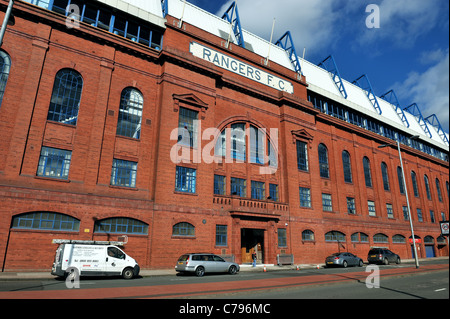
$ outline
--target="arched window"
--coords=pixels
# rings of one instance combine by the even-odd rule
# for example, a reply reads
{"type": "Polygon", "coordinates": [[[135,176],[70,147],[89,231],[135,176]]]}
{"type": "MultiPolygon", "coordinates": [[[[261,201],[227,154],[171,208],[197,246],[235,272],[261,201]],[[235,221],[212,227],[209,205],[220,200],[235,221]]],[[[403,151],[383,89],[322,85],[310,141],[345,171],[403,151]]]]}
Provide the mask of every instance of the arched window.
{"type": "Polygon", "coordinates": [[[314,233],[313,231],[309,230],[304,230],[302,233],[302,240],[305,241],[313,241],[315,240],[314,233]]]}
{"type": "Polygon", "coordinates": [[[414,194],[415,197],[419,197],[419,193],[418,189],[416,173],[413,171],[411,171],[411,176],[413,188],[414,194]]]}
{"type": "Polygon", "coordinates": [[[403,235],[397,234],[392,237],[392,242],[395,243],[403,244],[406,243],[406,239],[403,235]]]}
{"type": "Polygon", "coordinates": [[[443,200],[440,186],[440,182],[438,178],[437,177],[435,181],[436,185],[436,188],[439,201],[442,202],[443,200]]]}
{"type": "Polygon", "coordinates": [[[352,178],[351,163],[350,156],[349,152],[348,152],[344,150],[342,153],[342,158],[344,174],[344,178],[345,182],[350,183],[352,183],[352,178]]]}
{"type": "Polygon", "coordinates": [[[83,85],[83,80],[81,76],[77,71],[70,69],[64,69],[59,71],[56,75],[47,119],[51,121],[54,121],[66,124],[75,125],[77,124],[78,115],[83,85]]]}
{"type": "Polygon", "coordinates": [[[383,182],[383,186],[385,191],[389,191],[390,189],[387,164],[384,162],[382,162],[381,165],[382,176],[383,182]]]}
{"type": "Polygon", "coordinates": [[[328,152],[327,147],[323,144],[319,144],[318,149],[319,161],[320,177],[327,178],[329,178],[329,169],[328,156],[328,152]]]}
{"type": "Polygon", "coordinates": [[[424,182],[426,190],[428,200],[432,200],[431,195],[431,193],[429,184],[429,180],[427,175],[424,175],[424,182]]]}
{"type": "Polygon", "coordinates": [[[195,237],[195,228],[192,224],[185,222],[181,222],[174,225],[173,228],[172,236],[195,237]]]}
{"type": "Polygon", "coordinates": [[[365,180],[366,187],[372,187],[372,182],[371,173],[370,162],[368,158],[366,157],[364,157],[363,160],[363,165],[365,180]]]}
{"type": "Polygon", "coordinates": [[[325,241],[328,242],[345,242],[346,240],[346,236],[344,233],[337,231],[331,231],[325,234],[325,241]]]}
{"type": "Polygon", "coordinates": [[[397,174],[399,186],[400,193],[403,194],[405,193],[404,183],[402,170],[400,166],[398,166],[397,169],[397,174]]]}
{"type": "Polygon", "coordinates": [[[30,213],[23,214],[16,216],[14,216],[12,222],[12,228],[23,229],[32,229],[58,231],[79,231],[80,221],[77,219],[70,216],[58,213],[48,212],[32,212],[30,213]]]}
{"type": "Polygon", "coordinates": [[[214,150],[214,155],[224,157],[231,156],[230,160],[235,160],[239,162],[253,163],[273,167],[278,167],[278,144],[270,141],[269,132],[249,123],[239,122],[226,126],[217,137],[217,139],[214,150]],[[249,156],[246,154],[249,150],[249,156]]]}
{"type": "Polygon", "coordinates": [[[122,136],[138,139],[140,138],[143,105],[144,101],[141,92],[134,88],[125,88],[122,92],[118,119],[117,130],[117,135],[122,136]]]}
{"type": "Polygon", "coordinates": [[[99,233],[108,233],[131,234],[148,234],[148,224],[135,219],[122,217],[113,217],[115,218],[110,218],[96,221],[94,227],[94,232],[99,233]]]}
{"type": "Polygon", "coordinates": [[[374,243],[388,243],[388,236],[384,235],[386,234],[378,233],[373,236],[373,239],[374,243]]]}
{"type": "Polygon", "coordinates": [[[7,53],[2,50],[0,50],[0,107],[2,103],[2,101],[6,87],[7,81],[9,76],[11,65],[11,61],[10,57],[7,53]]]}
{"type": "Polygon", "coordinates": [[[369,242],[368,238],[370,237],[366,234],[361,232],[357,232],[351,235],[351,241],[354,242],[368,243],[369,242]]]}

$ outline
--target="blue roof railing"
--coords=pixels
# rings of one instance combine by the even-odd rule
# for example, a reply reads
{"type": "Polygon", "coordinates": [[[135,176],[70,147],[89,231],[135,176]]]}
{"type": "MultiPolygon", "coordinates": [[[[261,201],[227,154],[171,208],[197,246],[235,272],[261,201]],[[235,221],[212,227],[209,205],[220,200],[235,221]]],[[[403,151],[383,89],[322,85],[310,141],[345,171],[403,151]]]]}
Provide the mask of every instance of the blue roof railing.
{"type": "Polygon", "coordinates": [[[378,102],[376,95],[375,95],[371,84],[367,76],[364,74],[352,82],[352,83],[357,85],[361,88],[366,91],[367,96],[369,100],[377,112],[381,115],[382,111],[378,102]]]}
{"type": "Polygon", "coordinates": [[[420,110],[416,103],[414,103],[409,106],[403,109],[406,111],[416,117],[417,120],[419,124],[425,133],[431,138],[432,138],[432,134],[420,110]]]}
{"type": "Polygon", "coordinates": [[[318,66],[323,68],[327,71],[329,72],[339,91],[342,96],[343,96],[346,100],[348,96],[338,69],[334,59],[332,55],[330,55],[324,60],[320,63],[319,62],[318,66]]]}
{"type": "Polygon", "coordinates": [[[406,127],[409,128],[410,126],[409,122],[398,100],[397,96],[394,91],[395,90],[391,90],[381,96],[382,100],[383,99],[394,106],[396,112],[406,127]]]}
{"type": "Polygon", "coordinates": [[[275,43],[278,47],[279,46],[285,50],[288,54],[290,60],[294,68],[295,72],[296,72],[302,76],[302,72],[300,63],[292,38],[290,31],[288,31],[275,43]]]}
{"type": "Polygon", "coordinates": [[[226,20],[232,25],[232,29],[234,33],[237,42],[239,46],[245,48],[245,44],[239,14],[237,5],[235,0],[221,18],[226,20]]]}
{"type": "Polygon", "coordinates": [[[440,122],[435,114],[432,114],[432,115],[426,118],[424,120],[437,129],[438,133],[438,134],[444,142],[448,145],[449,145],[449,140],[446,133],[445,133],[440,122]]]}

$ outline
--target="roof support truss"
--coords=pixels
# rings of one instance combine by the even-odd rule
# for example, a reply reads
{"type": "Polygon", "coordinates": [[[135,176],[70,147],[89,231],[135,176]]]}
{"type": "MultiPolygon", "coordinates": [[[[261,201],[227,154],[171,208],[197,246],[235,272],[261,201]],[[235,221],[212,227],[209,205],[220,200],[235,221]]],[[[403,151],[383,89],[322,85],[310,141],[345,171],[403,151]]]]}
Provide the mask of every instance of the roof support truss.
{"type": "Polygon", "coordinates": [[[425,119],[426,122],[433,126],[437,129],[438,133],[441,138],[446,144],[447,145],[449,145],[449,140],[447,136],[440,123],[440,122],[435,114],[432,114],[432,115],[426,118],[425,119]]]}
{"type": "Polygon", "coordinates": [[[344,86],[343,81],[341,77],[338,69],[334,59],[332,55],[330,55],[324,60],[320,63],[319,62],[318,66],[323,68],[329,72],[339,91],[346,100],[348,96],[344,86]]]}
{"type": "Polygon", "coordinates": [[[161,0],[162,13],[164,18],[167,16],[168,12],[168,1],[170,0],[161,0]]]}
{"type": "Polygon", "coordinates": [[[369,100],[377,112],[381,115],[382,111],[379,105],[377,98],[374,93],[373,90],[372,86],[367,76],[364,74],[357,79],[352,82],[352,83],[357,85],[361,88],[366,91],[367,96],[369,100]]]}
{"type": "Polygon", "coordinates": [[[414,116],[415,116],[418,121],[419,124],[425,133],[431,138],[432,138],[432,134],[427,125],[427,123],[423,117],[421,112],[419,108],[416,103],[413,103],[413,104],[403,109],[414,116]]]}
{"type": "Polygon", "coordinates": [[[245,44],[239,15],[238,8],[236,3],[235,0],[221,18],[224,19],[228,21],[231,25],[237,42],[239,46],[245,48],[245,44]]]}
{"type": "Polygon", "coordinates": [[[398,100],[397,96],[394,91],[395,90],[391,90],[380,97],[383,99],[392,105],[393,105],[396,112],[402,121],[404,125],[408,128],[410,127],[409,121],[408,121],[406,116],[398,100]]]}
{"type": "Polygon", "coordinates": [[[302,74],[301,67],[299,60],[292,38],[290,31],[287,31],[275,44],[279,46],[285,50],[288,54],[290,60],[294,68],[295,72],[296,72],[301,75],[302,74]]]}

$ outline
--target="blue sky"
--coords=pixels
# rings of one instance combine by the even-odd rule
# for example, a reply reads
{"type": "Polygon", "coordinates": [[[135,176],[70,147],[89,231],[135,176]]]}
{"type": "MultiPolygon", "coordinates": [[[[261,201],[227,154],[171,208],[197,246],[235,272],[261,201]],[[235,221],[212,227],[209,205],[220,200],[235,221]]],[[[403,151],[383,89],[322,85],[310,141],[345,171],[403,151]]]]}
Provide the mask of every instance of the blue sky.
{"type": "MultiPolygon", "coordinates": [[[[350,82],[364,74],[368,76],[376,94],[380,96],[392,89],[396,92],[400,103],[403,108],[416,102],[425,117],[436,114],[445,131],[449,133],[449,4],[446,0],[279,0],[237,0],[242,27],[247,30],[269,41],[273,19],[276,18],[274,41],[281,37],[287,30],[291,31],[298,55],[306,48],[306,60],[317,64],[332,53],[335,59],[342,77],[350,82]],[[366,19],[371,13],[366,13],[366,7],[370,4],[376,4],[380,11],[380,28],[367,28],[366,19]]],[[[187,0],[195,5],[220,16],[225,12],[232,2],[223,0],[187,0]]]]}

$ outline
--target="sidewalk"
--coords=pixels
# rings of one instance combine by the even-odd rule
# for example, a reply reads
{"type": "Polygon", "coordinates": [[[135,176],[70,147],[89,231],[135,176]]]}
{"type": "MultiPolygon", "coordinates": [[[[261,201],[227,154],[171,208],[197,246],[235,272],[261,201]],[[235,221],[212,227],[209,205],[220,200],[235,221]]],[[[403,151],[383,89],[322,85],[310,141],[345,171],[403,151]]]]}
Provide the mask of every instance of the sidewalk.
{"type": "MultiPolygon", "coordinates": [[[[288,265],[279,266],[272,264],[257,264],[256,268],[249,264],[240,265],[240,272],[264,272],[264,267],[268,273],[269,272],[287,270],[297,270],[297,266],[299,271],[307,269],[313,269],[322,268],[326,265],[322,263],[318,264],[310,264],[288,265]]],[[[13,280],[40,280],[57,278],[49,273],[50,271],[46,272],[22,272],[0,272],[0,281],[13,280]]],[[[145,277],[160,276],[176,275],[176,271],[173,269],[141,269],[139,276],[145,277]]],[[[428,260],[442,260],[449,259],[449,257],[434,257],[436,258],[419,259],[419,263],[428,260]]],[[[414,259],[403,259],[401,264],[414,264],[414,259]]]]}

